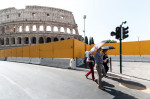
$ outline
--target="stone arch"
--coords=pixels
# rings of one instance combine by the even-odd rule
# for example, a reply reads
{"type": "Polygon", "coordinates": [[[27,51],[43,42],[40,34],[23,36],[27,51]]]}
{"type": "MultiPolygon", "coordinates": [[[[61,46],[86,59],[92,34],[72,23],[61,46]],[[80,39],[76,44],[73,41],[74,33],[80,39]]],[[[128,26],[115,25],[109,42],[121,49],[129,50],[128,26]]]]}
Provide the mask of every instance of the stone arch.
{"type": "Polygon", "coordinates": [[[9,38],[6,38],[6,45],[9,45],[9,38]]]}
{"type": "Polygon", "coordinates": [[[18,13],[18,17],[22,16],[20,15],[22,14],[18,13]]]}
{"type": "Polygon", "coordinates": [[[21,37],[18,37],[17,40],[17,44],[21,44],[21,37]]]}
{"type": "Polygon", "coordinates": [[[15,38],[12,38],[11,40],[12,44],[15,44],[15,38]]]}
{"type": "Polygon", "coordinates": [[[39,26],[39,31],[44,31],[44,26],[42,25],[39,26]]]}
{"type": "Polygon", "coordinates": [[[29,32],[30,28],[29,25],[26,25],[25,30],[27,32],[29,32]]]}
{"type": "Polygon", "coordinates": [[[36,37],[32,37],[31,40],[31,44],[36,44],[36,37]]]}
{"type": "Polygon", "coordinates": [[[67,28],[67,33],[69,33],[70,35],[71,32],[69,28],[67,28]]]}
{"type": "Polygon", "coordinates": [[[23,26],[19,26],[19,32],[23,32],[22,27],[23,26]]]}
{"type": "Polygon", "coordinates": [[[61,27],[60,30],[61,33],[64,33],[65,32],[64,27],[61,27]]]}
{"type": "Polygon", "coordinates": [[[54,43],[56,41],[59,41],[57,37],[55,37],[54,39],[54,43]]]}
{"type": "Polygon", "coordinates": [[[9,26],[6,26],[6,31],[7,33],[11,31],[10,30],[9,26]]]}
{"type": "Polygon", "coordinates": [[[0,44],[3,45],[4,45],[4,38],[1,38],[0,40],[0,44]]]}
{"type": "Polygon", "coordinates": [[[53,29],[54,32],[58,32],[58,27],[56,26],[54,26],[53,29]]]}
{"type": "Polygon", "coordinates": [[[37,31],[37,29],[36,25],[33,25],[32,27],[32,31],[37,31]]]}
{"type": "Polygon", "coordinates": [[[61,38],[61,40],[64,40],[64,38],[61,38]]]}
{"type": "Polygon", "coordinates": [[[29,44],[29,39],[30,38],[26,37],[24,39],[24,44],[29,44]]]}
{"type": "Polygon", "coordinates": [[[72,31],[72,34],[76,34],[76,32],[74,28],[72,31]]]}
{"type": "Polygon", "coordinates": [[[9,18],[9,15],[7,15],[7,18],[9,18]]]}
{"type": "Polygon", "coordinates": [[[16,32],[16,26],[14,24],[12,27],[12,32],[16,32]]]}
{"type": "Polygon", "coordinates": [[[40,37],[39,40],[39,44],[45,43],[44,42],[44,41],[43,37],[40,37]]]}
{"type": "Polygon", "coordinates": [[[51,31],[51,26],[47,25],[49,26],[46,26],[46,31],[51,31]]]}
{"type": "Polygon", "coordinates": [[[47,44],[49,42],[51,42],[51,38],[49,37],[48,36],[46,40],[47,44]]]}
{"type": "Polygon", "coordinates": [[[50,14],[48,12],[47,15],[46,13],[47,17],[50,17],[50,14]]]}
{"type": "Polygon", "coordinates": [[[5,32],[5,27],[2,27],[2,34],[6,33],[5,32]]]}
{"type": "Polygon", "coordinates": [[[34,17],[37,15],[33,12],[32,15],[34,17]]]}
{"type": "Polygon", "coordinates": [[[1,41],[2,41],[0,37],[0,44],[1,46],[1,41]]]}

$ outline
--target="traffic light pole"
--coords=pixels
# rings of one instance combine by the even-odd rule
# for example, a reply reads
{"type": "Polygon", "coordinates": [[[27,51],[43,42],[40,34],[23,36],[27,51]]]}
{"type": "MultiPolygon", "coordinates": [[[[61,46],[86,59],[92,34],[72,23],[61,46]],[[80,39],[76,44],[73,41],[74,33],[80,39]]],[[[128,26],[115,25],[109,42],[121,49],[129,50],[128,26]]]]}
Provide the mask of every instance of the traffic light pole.
{"type": "Polygon", "coordinates": [[[121,30],[120,35],[120,72],[122,75],[122,25],[120,25],[121,30]]]}
{"type": "Polygon", "coordinates": [[[119,26],[121,27],[116,27],[116,32],[112,31],[111,34],[111,36],[114,36],[115,35],[117,40],[118,38],[120,41],[120,72],[122,75],[122,40],[128,37],[128,33],[127,35],[128,31],[128,27],[126,28],[122,27],[123,24],[126,24],[126,21],[122,22],[123,23],[119,26]]]}

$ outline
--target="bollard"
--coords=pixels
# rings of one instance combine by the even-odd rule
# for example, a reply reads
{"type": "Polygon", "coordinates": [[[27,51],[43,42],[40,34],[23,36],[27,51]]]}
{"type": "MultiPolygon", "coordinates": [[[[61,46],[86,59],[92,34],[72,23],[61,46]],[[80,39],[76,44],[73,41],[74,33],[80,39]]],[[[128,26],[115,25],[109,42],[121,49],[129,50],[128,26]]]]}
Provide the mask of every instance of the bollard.
{"type": "Polygon", "coordinates": [[[112,72],[112,68],[111,57],[110,58],[110,72],[112,72]]]}

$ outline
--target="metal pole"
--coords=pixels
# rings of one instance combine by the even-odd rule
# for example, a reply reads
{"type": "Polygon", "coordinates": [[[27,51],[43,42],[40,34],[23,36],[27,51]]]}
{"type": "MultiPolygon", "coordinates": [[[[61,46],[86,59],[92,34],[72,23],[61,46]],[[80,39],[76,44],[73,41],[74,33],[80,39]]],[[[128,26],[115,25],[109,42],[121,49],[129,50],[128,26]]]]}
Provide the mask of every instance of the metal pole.
{"type": "Polygon", "coordinates": [[[120,72],[122,75],[122,25],[120,25],[121,30],[120,37],[120,72]]]}
{"type": "Polygon", "coordinates": [[[84,35],[84,40],[85,46],[85,50],[86,52],[86,48],[85,35],[85,23],[86,15],[83,16],[84,22],[84,31],[83,29],[84,35]]]}
{"type": "Polygon", "coordinates": [[[112,67],[111,56],[110,59],[110,72],[112,72],[112,67]]]}
{"type": "Polygon", "coordinates": [[[86,15],[83,16],[84,22],[84,31],[83,29],[84,35],[84,43],[85,41],[85,23],[86,15]]]}
{"type": "Polygon", "coordinates": [[[84,42],[85,40],[85,17],[84,19],[84,42]]]}

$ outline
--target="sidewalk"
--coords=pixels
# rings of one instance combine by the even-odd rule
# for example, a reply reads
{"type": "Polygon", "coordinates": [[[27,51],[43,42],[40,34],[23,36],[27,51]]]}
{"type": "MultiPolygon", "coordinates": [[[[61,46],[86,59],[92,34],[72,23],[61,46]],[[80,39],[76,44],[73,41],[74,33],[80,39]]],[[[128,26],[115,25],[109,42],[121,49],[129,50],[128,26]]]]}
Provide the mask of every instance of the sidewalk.
{"type": "MultiPolygon", "coordinates": [[[[112,71],[111,73],[109,68],[108,76],[109,75],[114,76],[120,78],[126,78],[132,81],[140,82],[146,85],[147,88],[150,88],[150,63],[146,62],[123,62],[122,65],[122,74],[120,74],[120,62],[112,61],[112,71]]],[[[78,68],[75,69],[79,70],[87,71],[90,69],[83,68],[78,67],[78,68]]],[[[95,71],[96,73],[96,68],[95,71]]]]}
{"type": "MultiPolygon", "coordinates": [[[[123,62],[122,65],[122,74],[126,75],[127,76],[133,77],[139,79],[150,81],[150,63],[146,62],[123,62]]],[[[118,73],[119,75],[120,71],[120,62],[116,62],[112,61],[112,72],[114,73],[118,73]]]]}

